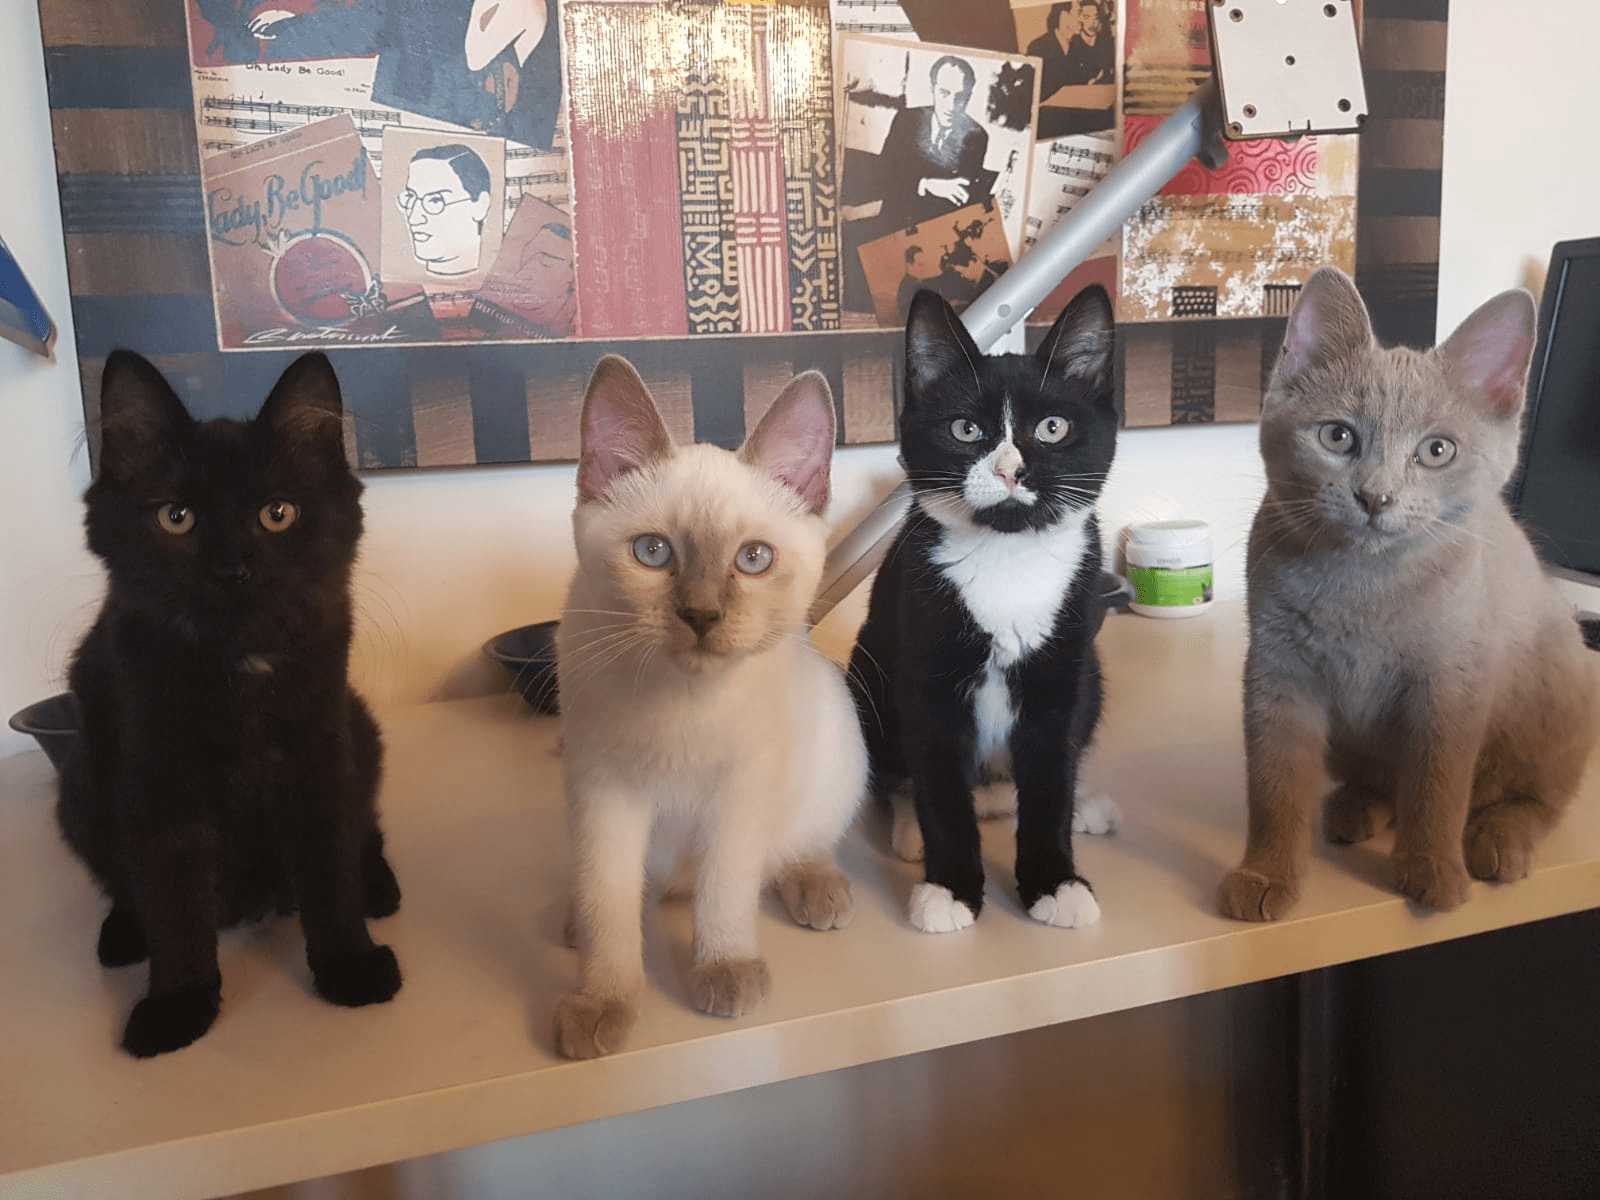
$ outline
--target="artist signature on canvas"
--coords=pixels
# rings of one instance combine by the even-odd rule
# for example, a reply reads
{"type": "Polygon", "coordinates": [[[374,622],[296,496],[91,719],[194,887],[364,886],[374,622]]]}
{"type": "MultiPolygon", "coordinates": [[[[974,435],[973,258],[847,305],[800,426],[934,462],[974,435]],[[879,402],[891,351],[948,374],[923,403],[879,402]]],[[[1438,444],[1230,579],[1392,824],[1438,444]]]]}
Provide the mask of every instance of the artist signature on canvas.
{"type": "Polygon", "coordinates": [[[242,342],[246,345],[307,342],[379,343],[405,340],[405,336],[397,326],[392,325],[380,332],[358,334],[333,326],[296,329],[283,327],[261,330],[246,336],[242,342]]]}

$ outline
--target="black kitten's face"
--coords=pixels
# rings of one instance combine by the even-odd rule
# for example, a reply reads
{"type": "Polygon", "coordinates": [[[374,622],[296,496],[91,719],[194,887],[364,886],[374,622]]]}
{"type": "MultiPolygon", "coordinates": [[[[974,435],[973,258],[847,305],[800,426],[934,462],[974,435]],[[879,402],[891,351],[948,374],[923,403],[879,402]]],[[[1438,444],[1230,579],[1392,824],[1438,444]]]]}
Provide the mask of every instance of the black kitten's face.
{"type": "Polygon", "coordinates": [[[304,356],[288,369],[254,421],[193,421],[151,363],[120,351],[107,362],[103,392],[100,472],[86,497],[89,547],[106,562],[114,591],[126,601],[200,632],[237,632],[241,619],[287,631],[317,622],[318,615],[341,610],[361,529],[360,486],[343,458],[341,404],[333,371],[322,356],[304,356]]]}
{"type": "Polygon", "coordinates": [[[906,402],[901,417],[901,457],[923,508],[946,525],[976,524],[1004,532],[1046,528],[1094,504],[1113,459],[1117,424],[1112,377],[1112,317],[1107,294],[1096,285],[1079,294],[1060,316],[1035,355],[980,355],[954,312],[935,292],[923,291],[913,301],[907,332],[906,402]]]}

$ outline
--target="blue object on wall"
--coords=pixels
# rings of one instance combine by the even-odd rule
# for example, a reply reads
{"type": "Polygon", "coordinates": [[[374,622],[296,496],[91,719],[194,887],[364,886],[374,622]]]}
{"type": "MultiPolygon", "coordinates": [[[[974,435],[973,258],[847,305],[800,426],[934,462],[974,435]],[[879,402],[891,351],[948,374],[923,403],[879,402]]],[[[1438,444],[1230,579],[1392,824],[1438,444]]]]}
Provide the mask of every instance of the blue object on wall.
{"type": "Polygon", "coordinates": [[[54,324],[5,243],[0,238],[0,335],[44,357],[49,357],[55,333],[54,324]]]}

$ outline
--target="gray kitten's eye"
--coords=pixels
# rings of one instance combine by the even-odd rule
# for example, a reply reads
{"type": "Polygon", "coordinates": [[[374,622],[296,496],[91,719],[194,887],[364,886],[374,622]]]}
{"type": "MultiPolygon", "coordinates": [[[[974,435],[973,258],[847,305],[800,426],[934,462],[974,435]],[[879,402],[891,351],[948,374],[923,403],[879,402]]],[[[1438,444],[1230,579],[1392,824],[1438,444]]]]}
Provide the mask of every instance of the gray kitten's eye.
{"type": "Polygon", "coordinates": [[[294,503],[287,501],[272,501],[262,506],[258,514],[258,518],[262,526],[270,532],[280,532],[290,527],[297,520],[299,509],[294,503]]]}
{"type": "Polygon", "coordinates": [[[753,576],[762,574],[771,567],[774,557],[774,552],[770,546],[761,542],[750,542],[741,546],[736,554],[735,563],[736,569],[744,574],[753,576]]]}
{"type": "Polygon", "coordinates": [[[1442,437],[1430,437],[1421,442],[1414,453],[1414,461],[1426,467],[1438,468],[1448,464],[1456,457],[1457,447],[1453,441],[1442,437]]]}
{"type": "Polygon", "coordinates": [[[1347,455],[1355,451],[1357,444],[1355,433],[1345,424],[1338,422],[1326,422],[1319,427],[1317,432],[1318,440],[1323,447],[1338,454],[1347,455]]]}
{"type": "Polygon", "coordinates": [[[1049,444],[1060,443],[1071,430],[1071,421],[1058,416],[1048,416],[1039,422],[1035,430],[1035,436],[1041,442],[1049,444]]]}
{"type": "Polygon", "coordinates": [[[649,568],[662,568],[670,564],[673,559],[672,547],[666,539],[656,534],[642,534],[635,538],[632,544],[633,554],[638,562],[649,568]]]}
{"type": "Polygon", "coordinates": [[[165,532],[176,535],[186,534],[195,524],[195,516],[192,510],[181,504],[168,504],[160,507],[157,512],[158,523],[165,532]]]}
{"type": "Polygon", "coordinates": [[[959,441],[965,443],[971,443],[976,442],[982,438],[983,434],[981,427],[971,420],[963,418],[958,418],[952,422],[950,427],[952,435],[959,441]]]}

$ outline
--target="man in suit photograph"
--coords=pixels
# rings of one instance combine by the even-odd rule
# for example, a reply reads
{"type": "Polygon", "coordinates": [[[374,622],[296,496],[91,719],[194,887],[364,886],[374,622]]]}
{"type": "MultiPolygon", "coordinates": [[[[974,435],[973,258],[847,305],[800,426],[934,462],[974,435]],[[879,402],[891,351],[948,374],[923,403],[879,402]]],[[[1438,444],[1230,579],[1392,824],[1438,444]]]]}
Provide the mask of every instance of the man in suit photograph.
{"type": "Polygon", "coordinates": [[[969,61],[948,53],[935,60],[929,71],[932,105],[904,108],[895,114],[879,156],[883,193],[881,216],[885,222],[904,228],[990,198],[995,173],[984,168],[989,133],[966,112],[977,78],[969,61]]]}

